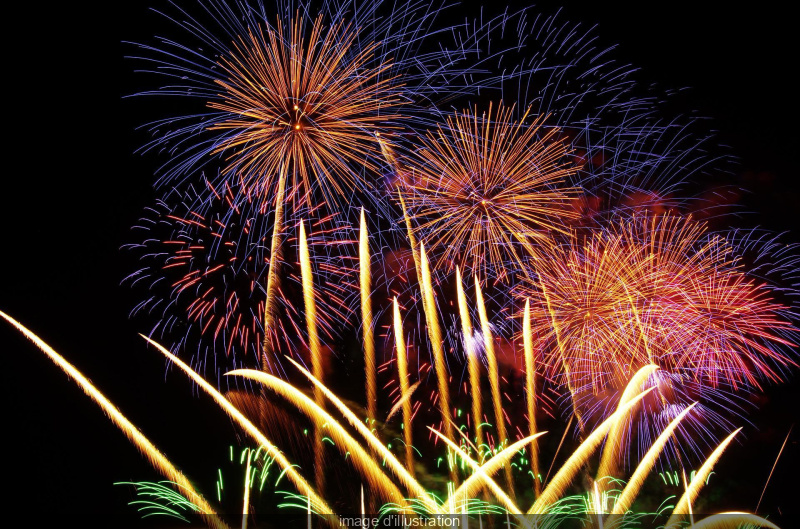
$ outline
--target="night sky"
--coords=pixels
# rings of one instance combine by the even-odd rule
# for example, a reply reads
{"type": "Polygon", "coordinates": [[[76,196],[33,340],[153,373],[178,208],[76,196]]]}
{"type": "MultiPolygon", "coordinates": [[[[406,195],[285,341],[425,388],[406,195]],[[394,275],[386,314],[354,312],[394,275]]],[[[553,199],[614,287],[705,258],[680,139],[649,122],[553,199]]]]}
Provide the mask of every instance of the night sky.
{"type": "MultiPolygon", "coordinates": [[[[122,40],[148,40],[157,25],[146,7],[156,0],[105,5],[18,3],[4,16],[16,35],[4,52],[6,138],[2,214],[2,273],[0,277],[0,308],[31,328],[82,371],[211,497],[216,466],[236,437],[229,420],[204,397],[199,399],[183,375],[166,371],[164,361],[136,335],[149,329],[142,320],[129,321],[128,313],[138,300],[120,280],[136,269],[136,262],[119,247],[135,239],[129,228],[156,196],[153,173],[164,157],[133,154],[147,136],[134,128],[164,114],[164,105],[145,98],[122,99],[145,86],[123,55],[131,51],[122,40]]],[[[597,26],[605,44],[618,44],[617,57],[642,68],[641,78],[667,88],[693,87],[682,95],[684,110],[713,118],[710,125],[740,159],[732,174],[699,185],[722,185],[743,188],[741,217],[730,222],[788,232],[787,241],[800,242],[800,174],[798,160],[800,109],[794,77],[798,51],[796,22],[774,2],[761,1],[749,9],[713,2],[718,6],[698,8],[687,2],[565,5],[565,18],[597,26]]],[[[49,516],[115,513],[137,519],[130,506],[131,489],[111,485],[116,481],[160,479],[157,474],[81,390],[39,351],[6,325],[0,322],[0,349],[3,355],[5,504],[32,518],[33,524],[49,516]]],[[[742,445],[730,448],[717,470],[743,483],[735,497],[720,498],[717,506],[752,511],[785,435],[800,416],[798,369],[789,383],[768,391],[742,445]]],[[[800,513],[795,496],[800,459],[796,428],[764,498],[762,512],[800,513]]],[[[543,11],[551,14],[560,3],[538,3],[543,11]]]]}

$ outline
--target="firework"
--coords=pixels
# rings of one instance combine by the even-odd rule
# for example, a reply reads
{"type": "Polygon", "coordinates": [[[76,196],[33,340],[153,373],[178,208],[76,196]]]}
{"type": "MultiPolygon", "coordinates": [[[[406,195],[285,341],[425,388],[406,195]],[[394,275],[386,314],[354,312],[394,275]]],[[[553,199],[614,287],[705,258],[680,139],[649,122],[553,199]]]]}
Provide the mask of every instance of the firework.
{"type": "Polygon", "coordinates": [[[523,256],[542,255],[538,247],[551,245],[551,233],[568,233],[563,221],[576,218],[577,214],[566,206],[579,191],[569,186],[568,180],[577,167],[557,128],[545,128],[542,116],[529,121],[529,112],[524,112],[518,121],[513,119],[514,109],[498,104],[494,111],[491,104],[487,113],[469,110],[447,118],[446,125],[420,139],[420,147],[404,161],[404,179],[399,189],[409,209],[415,234],[437,259],[435,268],[448,270],[457,265],[485,273],[489,270],[501,275],[506,264],[522,270],[523,256]]]}
{"type": "Polygon", "coordinates": [[[603,400],[611,396],[610,388],[622,388],[634,371],[651,362],[662,368],[649,382],[659,388],[659,397],[651,401],[653,417],[661,417],[653,431],[660,431],[693,400],[701,401],[695,421],[701,418],[707,424],[698,427],[708,435],[711,424],[729,425],[719,412],[736,405],[735,392],[744,388],[759,389],[764,381],[781,381],[783,371],[794,362],[789,353],[796,331],[788,308],[776,302],[773,288],[745,273],[732,245],[719,235],[708,234],[704,224],[671,213],[663,216],[648,214],[623,218],[608,229],[569,244],[536,270],[539,278],[524,289],[523,296],[532,298],[532,334],[538,337],[537,349],[543,353],[548,374],[565,379],[574,404],[587,415],[607,414],[603,400]]]}
{"type": "MultiPolygon", "coordinates": [[[[177,205],[172,206],[160,200],[138,223],[142,242],[128,246],[137,255],[144,266],[125,280],[144,293],[145,299],[133,310],[134,314],[155,315],[157,320],[150,334],[166,341],[174,353],[192,353],[192,363],[202,371],[216,371],[225,366],[259,365],[270,372],[281,371],[279,359],[275,355],[263,356],[262,342],[267,336],[271,351],[298,354],[310,349],[302,307],[296,300],[302,300],[302,275],[293,237],[279,256],[270,251],[271,214],[254,211],[252,203],[234,204],[237,191],[226,188],[217,190],[209,182],[203,191],[188,190],[177,205]],[[272,261],[281,260],[283,280],[275,283],[275,311],[265,309],[272,261]],[[263,317],[265,313],[274,315],[269,334],[265,330],[263,317]],[[210,192],[213,197],[203,208],[198,202],[198,197],[210,192]]],[[[311,247],[310,258],[318,281],[314,290],[318,330],[328,342],[339,333],[337,322],[346,321],[352,311],[339,281],[350,274],[351,260],[345,248],[354,235],[349,225],[338,220],[336,216],[320,218],[310,211],[314,233],[307,240],[311,247]]]]}
{"type": "Polygon", "coordinates": [[[215,529],[227,529],[227,525],[219,519],[218,515],[208,502],[198,493],[186,477],[158,450],[148,438],[122,414],[120,410],[77,369],[41,339],[21,324],[0,310],[0,316],[18,330],[41,350],[61,369],[107,414],[114,425],[118,427],[149,461],[153,467],[169,480],[177,485],[183,494],[187,495],[193,505],[197,505],[199,509],[209,526],[215,529]]]}
{"type": "MultiPolygon", "coordinates": [[[[491,475],[506,465],[518,451],[545,432],[517,440],[480,466],[451,439],[432,429],[473,471],[458,489],[450,485],[447,498],[438,505],[434,497],[406,472],[394,456],[344,403],[309,372],[295,364],[334,405],[366,441],[366,446],[377,453],[375,458],[331,416],[294,386],[261,371],[239,370],[228,374],[250,377],[257,380],[318,421],[324,421],[344,457],[349,456],[375,492],[393,501],[393,505],[405,510],[411,507],[382,468],[385,464],[414,496],[413,504],[423,508],[427,515],[462,512],[466,515],[467,507],[485,484],[505,506],[506,516],[513,515],[526,527],[531,525],[511,498],[492,480],[491,475]]],[[[635,379],[626,391],[629,401],[620,403],[616,412],[595,429],[567,460],[528,511],[528,515],[560,515],[565,490],[600,444],[607,433],[633,412],[654,388],[638,392],[639,381],[635,379]]],[[[215,390],[196,373],[164,348],[154,343],[157,349],[173,361],[207,392],[233,417],[258,439],[265,452],[291,476],[305,496],[304,506],[310,512],[331,513],[327,506],[302,479],[279,451],[215,390]]],[[[717,447],[694,476],[684,495],[673,510],[667,525],[672,526],[691,507],[711,470],[736,434],[738,429],[717,447]]],[[[85,378],[33,334],[4,314],[0,314],[19,329],[76,379],[93,396],[100,392],[83,382],[85,378]]],[[[243,524],[247,521],[249,509],[249,493],[254,475],[250,472],[251,454],[248,450],[243,507],[243,524]]],[[[119,412],[101,396],[96,398],[113,417],[116,424],[126,432],[131,431],[126,422],[118,420],[119,412]]],[[[607,511],[595,488],[595,499],[585,513],[601,516],[607,511]]],[[[776,527],[753,514],[732,514],[737,521],[746,520],[769,527],[776,527]]],[[[653,456],[649,453],[648,461],[635,472],[636,484],[650,470],[653,456]]],[[[212,512],[207,504],[198,504],[196,496],[187,503],[200,507],[196,511],[207,514],[212,512]]],[[[206,517],[213,527],[225,527],[214,515],[206,517]]],[[[661,451],[664,443],[660,441],[651,449],[655,452],[661,451]]],[[[610,526],[619,523],[621,519],[609,518],[610,526]]],[[[719,522],[719,518],[706,518],[708,524],[719,522]]],[[[636,496],[637,485],[628,496],[636,496]]],[[[492,509],[484,508],[479,512],[490,513],[492,509]]],[[[331,517],[329,521],[336,523],[337,517],[331,517]]],[[[164,460],[159,465],[171,465],[164,460]]],[[[645,366],[649,373],[653,366],[645,366]]]]}
{"type": "Polygon", "coordinates": [[[401,319],[399,306],[395,297],[393,301],[394,330],[396,349],[396,356],[398,368],[398,376],[401,392],[401,397],[403,413],[403,427],[406,461],[406,467],[409,473],[413,476],[414,471],[413,460],[413,450],[412,411],[410,399],[411,395],[411,389],[408,381],[407,354],[401,319]]]}

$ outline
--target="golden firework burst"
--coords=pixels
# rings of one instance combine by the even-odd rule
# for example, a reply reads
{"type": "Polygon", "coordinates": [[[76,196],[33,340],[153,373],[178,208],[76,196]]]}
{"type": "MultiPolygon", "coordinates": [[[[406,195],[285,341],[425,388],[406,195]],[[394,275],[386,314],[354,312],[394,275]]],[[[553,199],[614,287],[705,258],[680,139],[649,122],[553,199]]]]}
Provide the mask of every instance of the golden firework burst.
{"type": "Polygon", "coordinates": [[[359,184],[365,184],[359,173],[362,168],[375,170],[374,157],[381,153],[375,133],[391,128],[398,116],[391,112],[402,103],[397,80],[389,75],[390,61],[375,58],[377,44],[357,45],[358,32],[350,25],[338,23],[326,28],[321,17],[315,18],[309,32],[306,19],[299,16],[285,23],[279,19],[274,28],[251,28],[248,35],[241,36],[219,63],[223,75],[216,82],[224,90],[219,99],[208,103],[209,107],[229,115],[212,126],[212,130],[227,131],[215,150],[228,154],[227,172],[239,179],[248,194],[269,197],[275,203],[283,201],[277,181],[285,174],[292,178],[286,190],[287,199],[309,202],[318,188],[323,201],[329,202],[350,193],[359,184]]]}
{"type": "Polygon", "coordinates": [[[421,147],[406,158],[399,191],[408,205],[415,233],[436,260],[436,268],[448,270],[457,265],[486,272],[490,270],[501,276],[507,275],[506,266],[511,265],[520,270],[525,255],[538,256],[540,247],[552,246],[552,233],[569,233],[564,220],[577,218],[577,213],[569,207],[578,190],[566,184],[578,168],[559,128],[545,128],[545,116],[539,116],[528,122],[529,112],[525,112],[519,120],[513,120],[514,107],[506,107],[501,103],[484,113],[469,109],[446,119],[446,125],[420,139],[421,147]]]}

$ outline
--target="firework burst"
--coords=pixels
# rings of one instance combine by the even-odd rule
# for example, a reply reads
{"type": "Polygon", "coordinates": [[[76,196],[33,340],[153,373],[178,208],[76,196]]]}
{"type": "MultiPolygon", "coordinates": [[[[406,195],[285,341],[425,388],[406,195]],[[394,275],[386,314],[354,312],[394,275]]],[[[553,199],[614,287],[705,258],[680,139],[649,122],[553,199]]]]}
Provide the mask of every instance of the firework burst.
{"type": "Polygon", "coordinates": [[[216,81],[221,89],[220,100],[208,101],[209,108],[220,111],[223,116],[208,129],[223,133],[212,153],[222,153],[229,162],[224,173],[238,180],[247,195],[274,196],[276,201],[285,199],[276,190],[278,176],[288,173],[291,178],[288,199],[309,202],[316,187],[320,189],[324,201],[333,202],[365,184],[354,166],[362,166],[372,172],[377,170],[374,160],[380,150],[375,138],[382,131],[390,130],[398,115],[390,113],[400,105],[398,80],[387,76],[391,66],[386,61],[368,68],[378,45],[371,43],[359,48],[354,45],[358,35],[352,27],[341,22],[325,28],[321,17],[316,17],[308,30],[308,21],[294,18],[285,25],[279,18],[273,28],[252,27],[247,36],[241,36],[220,63],[222,78],[216,81]]]}
{"type": "Polygon", "coordinates": [[[498,104],[495,111],[490,104],[488,112],[466,111],[447,118],[446,125],[422,138],[420,148],[408,157],[400,190],[408,207],[415,234],[437,259],[437,268],[449,270],[456,265],[494,275],[507,275],[506,265],[520,271],[524,256],[541,256],[540,247],[552,246],[552,233],[568,233],[563,221],[578,216],[568,206],[579,190],[568,186],[568,179],[577,169],[557,128],[544,128],[544,118],[538,117],[526,124],[530,114],[525,111],[518,121],[513,119],[514,109],[498,104]]]}
{"type": "MultiPolygon", "coordinates": [[[[240,366],[263,362],[262,368],[273,372],[281,368],[274,357],[264,357],[260,350],[264,335],[263,320],[266,278],[269,270],[269,238],[270,214],[250,215],[252,208],[236,206],[233,202],[237,192],[229,188],[215,189],[210,186],[200,193],[211,192],[215,198],[202,210],[196,209],[199,193],[191,190],[184,194],[184,198],[176,207],[160,202],[141,219],[139,227],[147,234],[142,243],[129,246],[139,255],[144,267],[127,278],[126,282],[147,288],[147,297],[134,309],[134,313],[151,313],[159,318],[150,333],[170,343],[172,351],[194,350],[194,365],[203,372],[210,367],[215,371],[224,365],[240,366]]],[[[331,274],[340,277],[348,269],[350,258],[336,249],[345,246],[350,231],[333,217],[314,220],[314,231],[309,239],[319,283],[316,295],[320,331],[327,341],[335,340],[337,326],[334,322],[346,321],[350,313],[331,274]]],[[[297,255],[284,252],[282,264],[286,273],[277,295],[280,316],[268,338],[273,350],[295,354],[308,348],[302,309],[295,303],[302,290],[297,255]]]]}
{"type": "Polygon", "coordinates": [[[735,392],[745,388],[759,390],[764,381],[782,381],[787,367],[796,364],[790,355],[797,331],[788,308],[776,302],[774,289],[746,274],[732,244],[720,236],[707,233],[706,225],[674,214],[659,216],[648,214],[624,218],[606,230],[567,245],[537,269],[538,277],[520,290],[523,296],[532,299],[533,329],[549,375],[563,379],[582,410],[590,416],[609,412],[602,402],[612,396],[641,365],[654,364],[663,368],[649,383],[659,388],[659,397],[644,405],[652,407],[647,415],[664,427],[693,400],[700,401],[705,431],[711,423],[726,423],[720,412],[742,408],[735,392]]]}

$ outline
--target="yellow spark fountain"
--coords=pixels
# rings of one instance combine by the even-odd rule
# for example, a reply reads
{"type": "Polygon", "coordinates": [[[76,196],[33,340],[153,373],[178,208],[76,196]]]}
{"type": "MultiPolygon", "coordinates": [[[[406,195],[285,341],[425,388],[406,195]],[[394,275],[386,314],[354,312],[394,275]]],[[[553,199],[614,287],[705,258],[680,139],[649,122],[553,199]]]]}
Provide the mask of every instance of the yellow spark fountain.
{"type": "Polygon", "coordinates": [[[410,399],[411,389],[409,385],[407,362],[407,353],[403,331],[398,301],[395,296],[393,304],[394,330],[399,381],[401,393],[403,416],[403,424],[406,464],[406,468],[411,475],[414,476],[414,470],[412,420],[412,409],[410,399]]]}
{"type": "Polygon", "coordinates": [[[457,265],[456,270],[457,298],[462,329],[463,341],[468,361],[468,366],[472,406],[472,414],[476,444],[478,451],[478,461],[482,460],[481,452],[484,446],[483,434],[481,427],[483,422],[482,399],[480,377],[480,364],[473,344],[473,331],[467,306],[466,296],[463,287],[463,283],[459,267],[457,265]]]}
{"type": "MultiPolygon", "coordinates": [[[[498,441],[501,447],[505,447],[507,440],[507,434],[503,412],[499,382],[499,377],[498,366],[494,346],[494,342],[490,326],[483,296],[477,276],[475,276],[475,281],[476,303],[478,307],[484,343],[485,354],[487,359],[491,394],[494,407],[495,421],[498,434],[498,441]]],[[[510,465],[505,466],[505,478],[507,490],[509,490],[512,497],[514,496],[513,477],[510,465]]]]}
{"type": "MultiPolygon", "coordinates": [[[[323,363],[316,321],[316,307],[314,295],[313,278],[307,241],[303,220],[301,220],[299,230],[299,251],[308,338],[308,343],[311,356],[312,370],[315,377],[319,380],[323,380],[323,363]]],[[[325,460],[324,454],[323,430],[326,423],[317,421],[315,425],[315,440],[314,445],[315,467],[315,483],[317,490],[323,491],[325,482],[324,464],[325,460]]],[[[316,404],[323,408],[324,401],[320,390],[315,387],[314,394],[316,404]]]]}
{"type": "MultiPolygon", "coordinates": [[[[530,300],[526,299],[523,316],[523,343],[526,371],[526,400],[529,423],[529,434],[534,436],[537,432],[536,415],[536,364],[534,360],[532,332],[531,329],[531,321],[530,300]]],[[[536,498],[541,494],[541,476],[539,466],[539,458],[538,445],[535,443],[531,445],[531,466],[534,478],[534,487],[536,498]]]]}
{"type": "Polygon", "coordinates": [[[366,389],[367,415],[371,423],[375,422],[377,411],[377,379],[375,359],[374,337],[372,323],[372,309],[370,296],[371,292],[371,267],[367,229],[364,210],[362,207],[360,218],[360,236],[359,253],[360,275],[360,286],[363,338],[363,345],[366,379],[366,389]]]}
{"type": "MultiPolygon", "coordinates": [[[[426,316],[426,320],[429,338],[434,358],[434,365],[438,382],[439,398],[439,407],[442,418],[445,435],[450,439],[455,439],[454,435],[451,417],[449,391],[449,376],[443,350],[443,346],[434,297],[431,277],[428,260],[425,252],[424,245],[420,245],[420,261],[422,276],[423,305],[426,316]]],[[[457,480],[455,466],[451,466],[451,478],[454,484],[457,480]]]]}
{"type": "Polygon", "coordinates": [[[279,272],[280,268],[281,250],[280,246],[283,229],[283,217],[287,164],[282,162],[279,177],[279,184],[276,199],[274,225],[271,241],[264,313],[264,332],[262,357],[263,367],[266,371],[271,362],[272,345],[270,339],[275,323],[276,298],[280,282],[279,272]]]}

